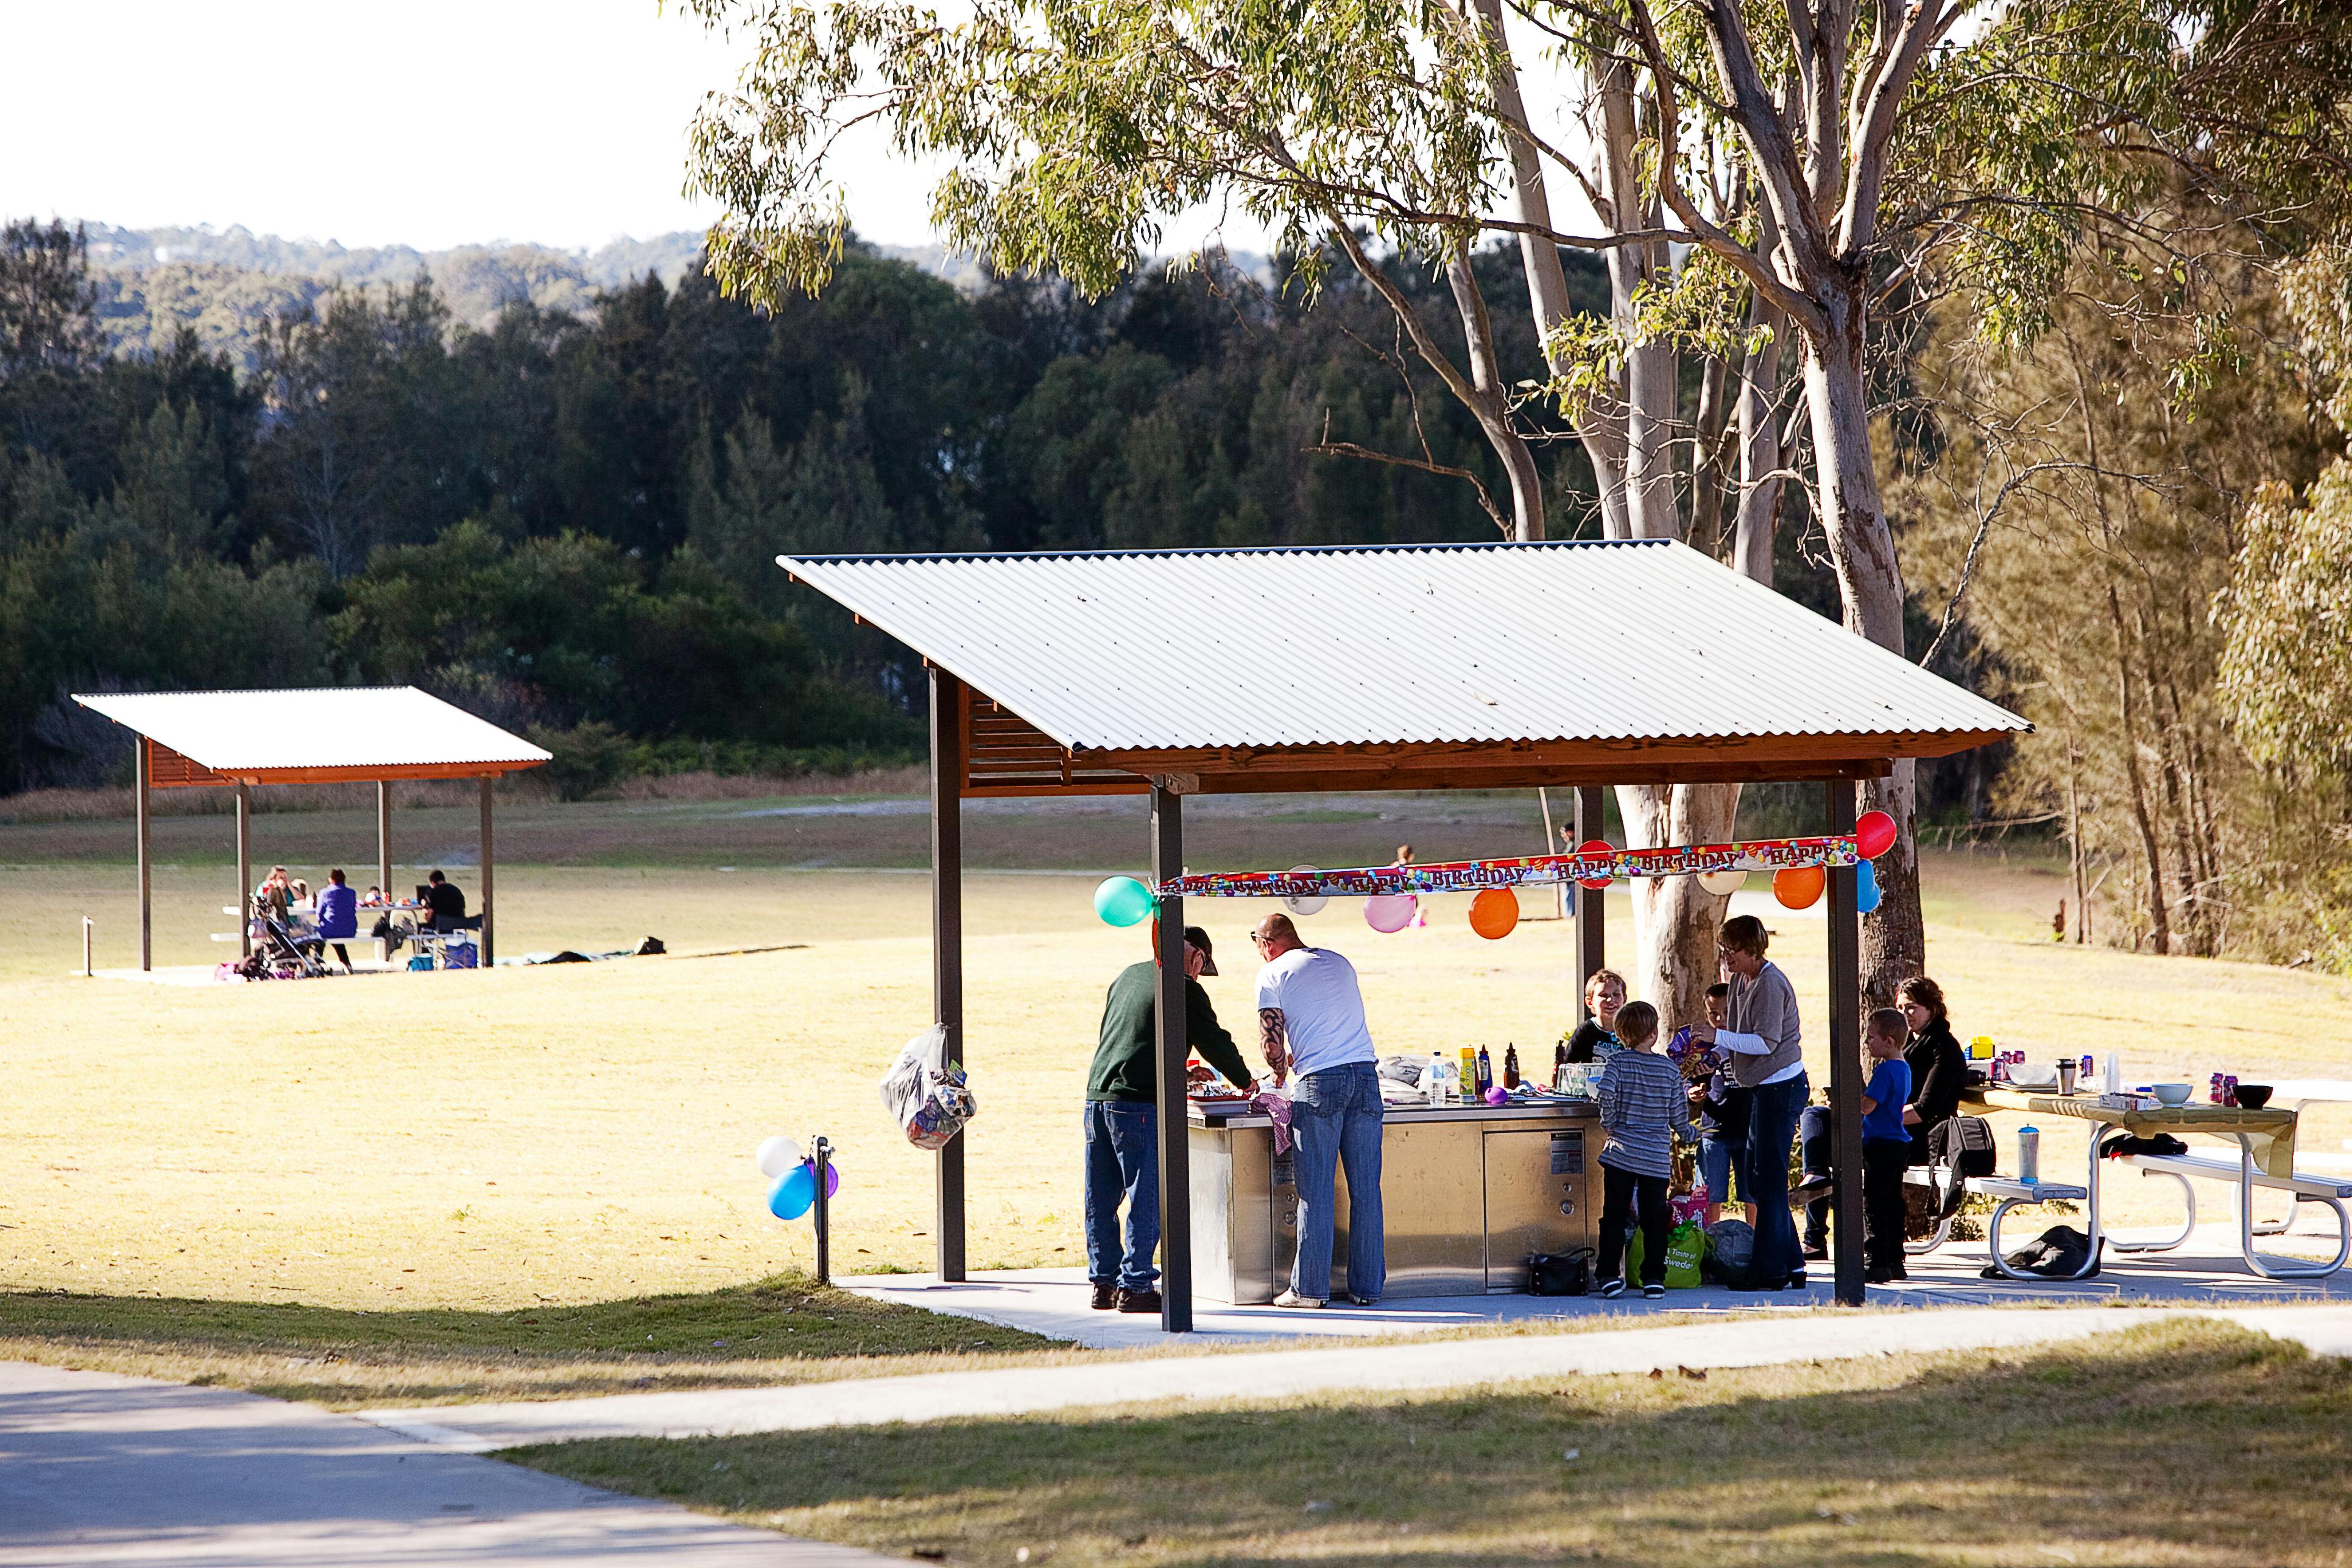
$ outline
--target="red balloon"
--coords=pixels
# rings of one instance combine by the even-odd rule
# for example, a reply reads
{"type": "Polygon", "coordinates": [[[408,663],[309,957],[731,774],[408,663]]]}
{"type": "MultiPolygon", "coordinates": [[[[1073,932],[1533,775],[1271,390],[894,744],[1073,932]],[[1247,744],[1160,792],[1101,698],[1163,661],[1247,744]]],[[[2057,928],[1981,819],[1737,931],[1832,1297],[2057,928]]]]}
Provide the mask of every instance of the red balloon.
{"type": "Polygon", "coordinates": [[[1473,898],[1469,911],[1469,924],[1475,933],[1487,940],[1500,940],[1509,934],[1518,921],[1520,910],[1515,893],[1507,888],[1492,888],[1481,891],[1473,898]]]}
{"type": "Polygon", "coordinates": [[[1807,909],[1821,898],[1826,884],[1826,870],[1820,867],[1785,868],[1776,872],[1773,880],[1774,895],[1782,905],[1792,910],[1807,909]]]}
{"type": "Polygon", "coordinates": [[[1892,847],[1897,836],[1896,825],[1892,817],[1885,812],[1874,810],[1863,815],[1856,822],[1853,835],[1859,853],[1865,859],[1874,859],[1892,847]]]}
{"type": "MultiPolygon", "coordinates": [[[[1613,846],[1603,840],[1587,840],[1577,847],[1578,856],[1606,855],[1613,853],[1613,846]]],[[[1611,887],[1613,878],[1602,877],[1598,879],[1579,879],[1580,885],[1587,889],[1601,890],[1611,887]]]]}

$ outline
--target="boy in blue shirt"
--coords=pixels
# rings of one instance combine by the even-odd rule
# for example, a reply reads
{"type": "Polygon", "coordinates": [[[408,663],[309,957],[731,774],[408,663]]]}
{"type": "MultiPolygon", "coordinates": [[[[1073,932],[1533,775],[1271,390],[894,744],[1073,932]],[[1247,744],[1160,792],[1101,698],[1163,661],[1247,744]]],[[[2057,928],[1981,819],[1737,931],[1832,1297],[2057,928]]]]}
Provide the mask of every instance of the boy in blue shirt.
{"type": "Polygon", "coordinates": [[[1862,1148],[1864,1171],[1865,1281],[1880,1285],[1906,1278],[1903,1247],[1905,1219],[1903,1181],[1908,1163],[1910,1136],[1902,1119],[1911,1090],[1910,1069],[1902,1057],[1909,1034],[1904,1015],[1892,1007],[1873,1011],[1865,1026],[1865,1051],[1875,1065],[1862,1100],[1862,1148]]]}

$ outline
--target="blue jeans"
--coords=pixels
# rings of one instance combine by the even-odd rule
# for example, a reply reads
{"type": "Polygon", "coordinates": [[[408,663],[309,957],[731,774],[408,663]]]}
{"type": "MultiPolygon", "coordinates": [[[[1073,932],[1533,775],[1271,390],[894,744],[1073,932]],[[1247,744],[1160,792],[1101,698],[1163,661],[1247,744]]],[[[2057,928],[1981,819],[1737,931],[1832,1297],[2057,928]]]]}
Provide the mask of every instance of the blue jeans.
{"type": "Polygon", "coordinates": [[[1789,1206],[1788,1160],[1795,1139],[1799,1118],[1811,1091],[1807,1076],[1801,1072],[1790,1079],[1756,1089],[1752,1103],[1747,1163],[1741,1173],[1743,1197],[1756,1205],[1754,1252],[1750,1279],[1760,1287],[1772,1288],[1803,1268],[1797,1228],[1789,1206]]]}
{"type": "Polygon", "coordinates": [[[1336,1172],[1343,1165],[1351,1204],[1347,1281],[1348,1294],[1364,1302],[1379,1300],[1385,1285],[1384,1224],[1381,1188],[1383,1108],[1374,1063],[1350,1063],[1299,1078],[1293,1092],[1291,1129],[1296,1143],[1293,1167],[1299,1203],[1297,1247],[1289,1286],[1302,1298],[1328,1299],[1336,1215],[1336,1172]]]}
{"type": "Polygon", "coordinates": [[[1706,1186],[1711,1205],[1727,1205],[1733,1202],[1733,1173],[1739,1173],[1739,1201],[1747,1201],[1746,1173],[1747,1141],[1746,1136],[1731,1137],[1703,1132],[1698,1146],[1697,1162],[1701,1178],[1706,1186]]]}
{"type": "Polygon", "coordinates": [[[1156,1107],[1147,1102],[1088,1101],[1084,1111],[1085,1146],[1084,1213],[1089,1279],[1133,1290],[1150,1289],[1160,1278],[1154,1261],[1160,1229],[1156,1107]],[[1127,1204],[1123,1248],[1119,1212],[1122,1200],[1127,1204]]]}
{"type": "MultiPolygon", "coordinates": [[[[1834,1173],[1834,1113],[1828,1107],[1808,1105],[1801,1110],[1800,1127],[1801,1168],[1808,1173],[1834,1173]]],[[[1807,1202],[1801,1238],[1806,1248],[1812,1250],[1827,1249],[1832,1196],[1825,1195],[1807,1202]]]]}

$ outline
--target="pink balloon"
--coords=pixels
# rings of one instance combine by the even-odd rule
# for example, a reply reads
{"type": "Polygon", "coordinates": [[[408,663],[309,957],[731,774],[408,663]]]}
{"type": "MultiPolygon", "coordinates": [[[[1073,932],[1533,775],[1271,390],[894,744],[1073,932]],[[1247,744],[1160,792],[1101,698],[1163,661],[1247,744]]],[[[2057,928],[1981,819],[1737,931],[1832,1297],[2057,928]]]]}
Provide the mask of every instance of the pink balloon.
{"type": "Polygon", "coordinates": [[[1393,933],[1401,931],[1411,922],[1415,910],[1415,900],[1410,895],[1395,894],[1370,897],[1366,900],[1363,911],[1366,923],[1376,931],[1393,933]]]}

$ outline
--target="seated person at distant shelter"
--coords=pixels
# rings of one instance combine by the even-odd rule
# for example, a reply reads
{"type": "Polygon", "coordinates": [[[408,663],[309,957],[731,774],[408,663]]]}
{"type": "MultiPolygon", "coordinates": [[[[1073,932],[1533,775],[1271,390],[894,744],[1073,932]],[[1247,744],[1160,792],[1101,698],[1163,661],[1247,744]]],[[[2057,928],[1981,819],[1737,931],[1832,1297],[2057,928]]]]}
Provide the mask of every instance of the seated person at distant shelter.
{"type": "Polygon", "coordinates": [[[337,868],[330,871],[328,886],[320,890],[318,900],[317,937],[322,944],[331,943],[337,957],[349,972],[352,963],[345,943],[357,936],[356,895],[347,884],[343,870],[337,868]]]}
{"type": "Polygon", "coordinates": [[[291,888],[286,866],[274,866],[254,894],[257,905],[266,907],[267,911],[283,919],[292,903],[291,888]]]}
{"type": "Polygon", "coordinates": [[[443,931],[454,931],[465,929],[466,912],[466,899],[461,889],[447,881],[441,870],[436,869],[428,875],[427,900],[432,912],[432,929],[443,931]]]}

